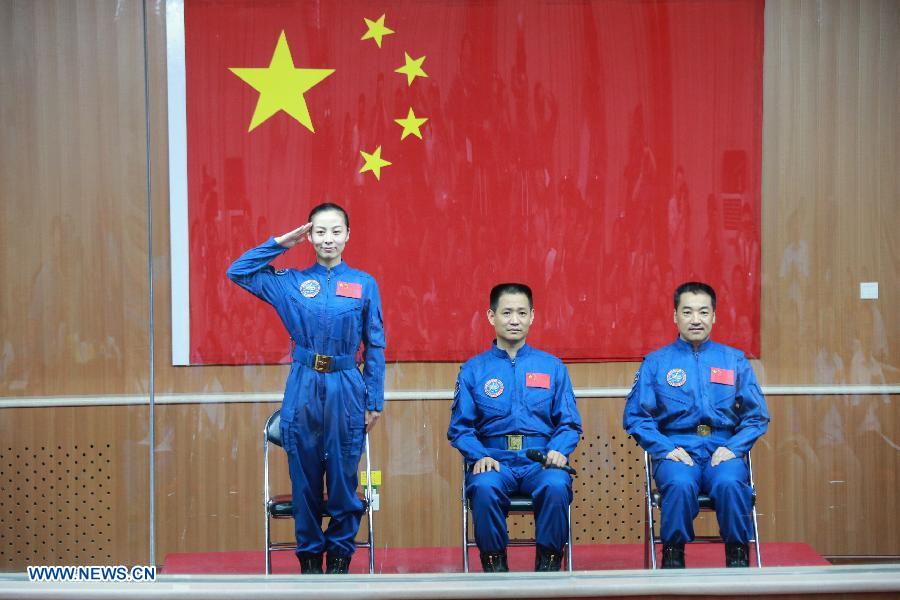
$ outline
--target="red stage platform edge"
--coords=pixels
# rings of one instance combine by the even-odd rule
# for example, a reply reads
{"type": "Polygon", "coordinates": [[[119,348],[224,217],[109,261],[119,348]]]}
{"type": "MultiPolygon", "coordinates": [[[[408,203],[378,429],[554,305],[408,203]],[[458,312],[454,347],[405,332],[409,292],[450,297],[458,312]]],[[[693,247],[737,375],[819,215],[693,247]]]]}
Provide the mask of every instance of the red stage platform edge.
{"type": "MultiPolygon", "coordinates": [[[[168,574],[260,574],[264,572],[264,552],[257,550],[202,553],[174,553],[166,556],[161,572],[168,574]]],[[[449,573],[462,571],[461,551],[456,547],[439,547],[435,548],[402,548],[376,549],[376,573],[390,574],[405,573],[449,573]]],[[[643,546],[638,543],[575,546],[575,570],[643,569],[643,546]]],[[[764,566],[817,566],[831,564],[806,543],[762,543],[762,560],[764,566]]],[[[692,544],[687,547],[687,568],[724,567],[724,552],[721,544],[692,544]]],[[[511,571],[524,572],[533,570],[534,552],[532,548],[514,547],[509,550],[511,571]]],[[[273,553],[273,574],[289,574],[298,572],[298,564],[292,552],[282,551],[273,553]]],[[[369,570],[366,551],[359,551],[351,565],[351,573],[364,573],[369,570]]],[[[481,571],[477,553],[474,549],[470,552],[471,568],[481,571]]]]}

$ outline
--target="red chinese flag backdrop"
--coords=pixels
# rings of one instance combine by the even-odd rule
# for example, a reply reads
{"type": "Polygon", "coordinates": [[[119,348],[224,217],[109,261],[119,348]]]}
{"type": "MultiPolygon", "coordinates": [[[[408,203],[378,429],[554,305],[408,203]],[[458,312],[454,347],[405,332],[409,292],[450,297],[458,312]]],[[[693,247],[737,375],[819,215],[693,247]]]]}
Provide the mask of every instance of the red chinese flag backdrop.
{"type": "MultiPolygon", "coordinates": [[[[190,360],[194,364],[286,361],[290,342],[273,310],[226,280],[226,267],[245,250],[304,223],[310,207],[322,201],[339,202],[349,210],[352,234],[344,256],[347,263],[377,277],[382,295],[390,360],[459,361],[487,347],[493,333],[484,316],[489,288],[500,281],[524,281],[534,288],[537,316],[529,341],[569,361],[634,359],[675,338],[670,293],[681,280],[705,279],[720,291],[715,338],[759,355],[760,184],[762,97],[763,2],[749,0],[646,2],[418,2],[184,1],[190,282],[190,360]],[[334,69],[334,73],[303,93],[315,133],[282,110],[247,132],[260,93],[228,69],[268,67],[283,30],[296,68],[334,69]],[[365,17],[375,21],[383,12],[392,34],[364,41],[365,17]],[[406,117],[409,109],[426,119],[420,140],[393,121],[406,117]],[[379,145],[389,166],[362,174],[362,151],[372,154],[379,145]],[[408,78],[394,70],[404,65],[404,53],[420,59],[427,77],[408,78]]],[[[306,268],[315,257],[304,243],[277,260],[274,266],[306,268]]]]}

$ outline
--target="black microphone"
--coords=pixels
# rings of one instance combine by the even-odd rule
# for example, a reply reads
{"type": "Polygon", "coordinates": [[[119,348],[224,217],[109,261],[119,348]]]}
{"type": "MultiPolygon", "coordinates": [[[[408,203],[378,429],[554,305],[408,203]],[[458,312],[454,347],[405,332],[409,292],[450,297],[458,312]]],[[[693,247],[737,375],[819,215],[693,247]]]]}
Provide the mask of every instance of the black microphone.
{"type": "Polygon", "coordinates": [[[561,467],[546,464],[546,458],[545,454],[536,449],[532,448],[526,451],[527,458],[536,462],[543,464],[548,468],[558,468],[568,473],[573,476],[576,476],[576,470],[569,465],[565,465],[561,467]]]}

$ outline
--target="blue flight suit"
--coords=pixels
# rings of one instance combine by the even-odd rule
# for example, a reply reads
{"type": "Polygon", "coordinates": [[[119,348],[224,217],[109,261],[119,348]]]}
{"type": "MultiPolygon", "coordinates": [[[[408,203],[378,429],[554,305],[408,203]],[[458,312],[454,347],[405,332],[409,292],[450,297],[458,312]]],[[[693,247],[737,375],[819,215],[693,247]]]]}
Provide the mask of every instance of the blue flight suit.
{"type": "Polygon", "coordinates": [[[290,471],[298,555],[327,553],[337,556],[351,556],[356,548],[354,543],[364,506],[357,496],[358,477],[357,468],[364,445],[365,411],[382,411],[384,399],[385,340],[379,291],[374,277],[341,263],[329,269],[317,263],[305,270],[286,269],[277,271],[268,264],[287,250],[272,239],[244,254],[228,268],[228,278],[274,307],[288,332],[293,344],[291,369],[287,379],[281,414],[282,435],[290,471]],[[327,478],[328,496],[325,510],[331,518],[326,533],[322,531],[323,476],[327,478]],[[325,372],[314,370],[315,354],[333,356],[331,369],[325,372]],[[362,374],[357,367],[357,353],[361,343],[365,345],[362,374]]]}
{"type": "Polygon", "coordinates": [[[695,352],[692,345],[679,337],[676,341],[646,356],[626,401],[622,425],[654,459],[654,477],[662,495],[660,535],[665,544],[679,544],[694,540],[693,521],[699,511],[698,494],[705,491],[713,500],[722,537],[726,543],[746,544],[751,536],[752,493],[749,484],[749,474],[744,457],[755,441],[766,432],[769,420],[766,404],[751,366],[741,351],[707,340],[695,352]],[[709,467],[710,457],[720,445],[730,449],[737,457],[709,467]],[[693,466],[664,458],[677,447],[682,447],[694,460],[693,466]],[[708,425],[711,434],[704,436],[699,434],[698,425],[708,425]]]}
{"type": "Polygon", "coordinates": [[[482,553],[504,552],[509,540],[506,522],[509,508],[509,495],[516,492],[529,494],[534,498],[536,543],[549,551],[561,552],[568,537],[567,507],[572,501],[571,476],[561,469],[546,468],[526,457],[526,449],[535,448],[546,454],[551,449],[568,456],[580,440],[581,420],[566,367],[558,358],[524,344],[514,359],[494,344],[491,349],[474,357],[462,365],[457,381],[448,434],[451,444],[459,450],[469,465],[488,455],[500,463],[502,469],[474,475],[469,471],[466,476],[466,493],[471,502],[477,544],[482,553]],[[507,450],[507,435],[522,435],[522,450],[507,450]]]}

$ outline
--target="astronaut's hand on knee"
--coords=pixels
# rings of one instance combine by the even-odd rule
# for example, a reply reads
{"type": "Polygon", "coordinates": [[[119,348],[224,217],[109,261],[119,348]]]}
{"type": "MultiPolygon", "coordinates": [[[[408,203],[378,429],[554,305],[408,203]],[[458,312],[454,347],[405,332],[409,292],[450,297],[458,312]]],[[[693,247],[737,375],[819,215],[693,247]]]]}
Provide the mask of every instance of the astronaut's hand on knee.
{"type": "Polygon", "coordinates": [[[492,470],[500,472],[500,466],[499,462],[490,457],[485,457],[475,462],[472,469],[472,474],[478,474],[492,470]]]}
{"type": "Polygon", "coordinates": [[[736,456],[731,450],[725,447],[718,447],[712,456],[710,462],[710,466],[715,467],[720,463],[735,458],[736,456]]]}
{"type": "Polygon", "coordinates": [[[693,466],[694,462],[690,455],[682,447],[678,447],[666,455],[666,459],[684,463],[689,466],[693,466]]]}

